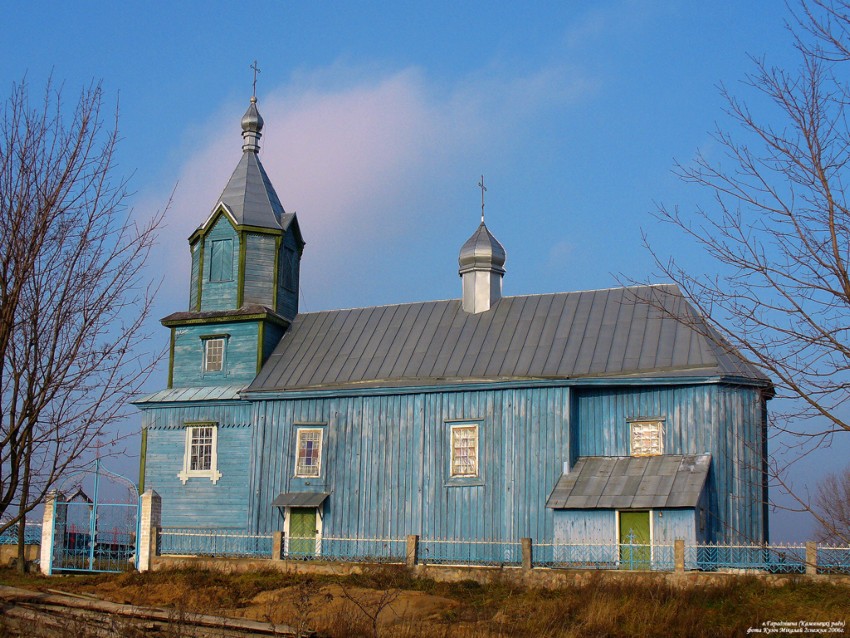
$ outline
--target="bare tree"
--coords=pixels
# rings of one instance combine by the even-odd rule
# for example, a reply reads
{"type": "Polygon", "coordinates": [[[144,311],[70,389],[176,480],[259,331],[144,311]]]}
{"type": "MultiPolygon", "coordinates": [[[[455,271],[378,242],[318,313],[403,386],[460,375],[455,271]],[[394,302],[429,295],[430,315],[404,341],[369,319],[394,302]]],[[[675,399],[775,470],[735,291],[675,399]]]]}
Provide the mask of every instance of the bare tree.
{"type": "Polygon", "coordinates": [[[775,384],[781,407],[770,412],[773,433],[783,433],[782,445],[796,448],[780,463],[776,454],[767,469],[774,484],[791,499],[786,509],[811,513],[822,531],[837,523],[807,493],[794,486],[787,471],[790,464],[818,446],[831,444],[834,434],[850,431],[850,221],[846,189],[850,181],[850,141],[848,67],[850,63],[850,0],[802,0],[790,13],[789,30],[798,59],[797,68],[776,68],[762,58],[753,59],[753,70],[744,81],[744,99],[721,87],[731,128],[717,128],[710,154],[698,154],[693,163],[675,167],[682,180],[698,185],[710,195],[709,203],[697,207],[693,213],[662,205],[656,215],[685,234],[712,259],[717,271],[709,275],[691,275],[679,262],[664,255],[645,233],[643,237],[663,275],[677,283],[705,318],[703,334],[719,345],[757,364],[775,384]]]}
{"type": "Polygon", "coordinates": [[[55,482],[87,460],[91,447],[122,415],[126,400],[138,390],[156,362],[140,344],[147,337],[143,327],[150,311],[152,292],[142,271],[163,215],[158,214],[138,226],[127,207],[126,181],[115,177],[116,122],[104,117],[102,87],[95,82],[83,90],[71,111],[66,107],[60,90],[48,82],[42,98],[31,100],[27,81],[12,86],[0,122],[0,380],[0,533],[18,522],[42,500],[55,482]]]}
{"type": "Polygon", "coordinates": [[[850,91],[846,85],[844,59],[827,53],[836,49],[830,42],[850,46],[846,26],[850,24],[848,3],[815,2],[803,4],[795,23],[799,68],[788,70],[770,66],[762,59],[754,59],[755,71],[746,78],[755,100],[763,101],[757,113],[744,101],[723,88],[728,114],[737,127],[734,133],[718,129],[714,136],[724,156],[698,155],[693,164],[676,166],[680,178],[707,188],[714,201],[685,216],[676,208],[660,206],[659,217],[681,229],[711,257],[718,268],[716,275],[694,276],[650,247],[661,271],[680,286],[716,330],[718,342],[727,341],[775,381],[779,396],[794,398],[783,413],[774,415],[773,425],[820,443],[836,432],[850,430],[847,408],[850,386],[850,221],[845,187],[850,177],[850,130],[847,119],[850,91]]]}
{"type": "Polygon", "coordinates": [[[815,496],[815,506],[818,524],[817,541],[850,545],[850,465],[841,474],[831,473],[826,475],[819,484],[815,496]]]}

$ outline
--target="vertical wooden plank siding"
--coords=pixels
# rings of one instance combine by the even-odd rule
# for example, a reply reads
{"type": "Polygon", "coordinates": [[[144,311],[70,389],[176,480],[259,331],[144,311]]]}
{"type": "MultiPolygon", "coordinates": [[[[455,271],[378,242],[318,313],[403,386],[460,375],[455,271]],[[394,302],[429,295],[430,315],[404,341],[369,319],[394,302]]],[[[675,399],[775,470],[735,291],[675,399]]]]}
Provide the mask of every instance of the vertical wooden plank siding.
{"type": "Polygon", "coordinates": [[[666,454],[712,454],[712,465],[707,482],[707,540],[727,542],[762,542],[767,531],[762,504],[762,457],[761,398],[759,389],[715,384],[702,385],[643,388],[605,388],[576,390],[575,429],[577,433],[576,456],[626,456],[630,454],[628,418],[659,417],[664,419],[664,450],[666,454]]]}
{"type": "Polygon", "coordinates": [[[614,510],[606,509],[602,510],[555,510],[554,515],[554,539],[556,543],[587,544],[613,543],[617,540],[616,515],[614,510]]]}
{"type": "Polygon", "coordinates": [[[294,318],[298,311],[298,295],[300,272],[300,253],[292,231],[290,230],[285,235],[279,247],[278,262],[278,271],[277,278],[272,280],[277,282],[278,289],[276,297],[276,312],[285,317],[294,318]],[[288,289],[283,285],[285,269],[292,268],[292,288],[288,289]],[[295,253],[292,265],[288,262],[286,254],[287,248],[295,253]]]}
{"type": "Polygon", "coordinates": [[[240,322],[228,324],[192,325],[173,329],[174,337],[172,387],[231,385],[239,383],[250,383],[256,375],[257,360],[258,322],[240,322]],[[204,343],[201,337],[216,334],[229,335],[226,340],[225,350],[224,370],[217,372],[203,372],[204,354],[204,343]]]}
{"type": "Polygon", "coordinates": [[[270,503],[280,492],[311,491],[331,493],[324,507],[323,533],[330,536],[399,538],[408,535],[484,539],[587,539],[614,538],[616,534],[613,510],[570,512],[546,510],[545,502],[570,454],[620,456],[629,454],[628,417],[662,417],[665,423],[665,454],[708,453],[713,456],[704,497],[697,510],[666,510],[654,513],[654,530],[659,543],[681,538],[728,542],[758,540],[764,532],[761,502],[761,399],[756,389],[715,385],[711,386],[676,386],[656,389],[624,388],[570,389],[564,386],[543,388],[335,396],[219,404],[145,408],[144,426],[149,429],[146,483],[161,493],[171,512],[168,524],[208,524],[212,526],[242,526],[263,534],[281,528],[281,515],[270,503]],[[183,466],[184,422],[209,419],[219,423],[219,467],[224,476],[215,486],[207,479],[192,479],[184,486],[176,476],[183,466]],[[459,479],[450,477],[450,426],[468,421],[479,427],[479,477],[459,479]],[[309,479],[293,477],[297,426],[323,427],[322,476],[309,479]],[[701,529],[699,508],[706,507],[705,530],[701,529]],[[571,401],[576,410],[571,420],[571,401]]]}
{"type": "MultiPolygon", "coordinates": [[[[556,510],[554,517],[555,530],[554,539],[556,543],[573,544],[597,544],[612,543],[617,540],[616,511],[612,509],[601,509],[597,510],[556,510]]],[[[697,542],[696,531],[696,515],[694,509],[661,509],[652,511],[652,543],[672,545],[675,539],[683,539],[688,544],[693,545],[697,542]]]]}
{"type": "Polygon", "coordinates": [[[246,529],[249,525],[247,503],[249,494],[248,475],[252,449],[251,406],[248,402],[200,403],[169,407],[143,408],[143,427],[147,429],[147,457],[144,480],[146,488],[156,490],[162,497],[162,522],[164,526],[246,529]],[[186,422],[212,422],[218,424],[217,441],[217,467],[222,476],[214,485],[209,478],[189,478],[185,485],[177,475],[183,468],[185,445],[185,426],[186,422]]]}
{"type": "Polygon", "coordinates": [[[553,512],[545,508],[545,500],[561,473],[562,464],[568,455],[569,390],[565,388],[521,389],[257,401],[254,418],[263,425],[256,438],[254,456],[264,455],[264,467],[253,472],[258,492],[251,505],[257,532],[264,533],[278,529],[280,517],[270,504],[280,491],[330,491],[324,512],[323,530],[326,535],[397,538],[413,533],[429,537],[513,539],[521,537],[552,538],[553,512]],[[479,426],[479,478],[458,480],[450,477],[450,424],[469,420],[479,426]],[[309,480],[294,478],[295,430],[299,423],[327,423],[321,477],[309,480]]]}
{"type": "Polygon", "coordinates": [[[687,545],[693,545],[697,543],[696,525],[698,513],[693,509],[662,509],[653,511],[652,515],[653,519],[653,543],[672,545],[676,539],[683,539],[687,545]]]}
{"type": "Polygon", "coordinates": [[[285,328],[279,325],[273,323],[267,322],[264,326],[262,338],[262,363],[266,361],[280,341],[285,331],[285,328]]]}
{"type": "Polygon", "coordinates": [[[253,233],[246,233],[244,236],[246,240],[246,252],[244,266],[244,285],[243,304],[258,304],[273,307],[274,293],[273,288],[277,279],[275,271],[275,256],[276,240],[273,235],[253,233]]]}
{"type": "Polygon", "coordinates": [[[190,246],[191,256],[190,294],[189,306],[189,310],[194,311],[198,309],[199,284],[200,252],[201,241],[197,241],[190,246]]]}
{"type": "Polygon", "coordinates": [[[226,216],[222,214],[203,238],[205,248],[204,253],[206,257],[203,264],[203,284],[201,290],[201,311],[237,309],[237,288],[239,252],[239,238],[236,231],[226,216]],[[232,279],[228,281],[210,281],[210,272],[211,264],[209,259],[211,242],[223,239],[232,239],[232,249],[230,256],[232,263],[232,279]]]}

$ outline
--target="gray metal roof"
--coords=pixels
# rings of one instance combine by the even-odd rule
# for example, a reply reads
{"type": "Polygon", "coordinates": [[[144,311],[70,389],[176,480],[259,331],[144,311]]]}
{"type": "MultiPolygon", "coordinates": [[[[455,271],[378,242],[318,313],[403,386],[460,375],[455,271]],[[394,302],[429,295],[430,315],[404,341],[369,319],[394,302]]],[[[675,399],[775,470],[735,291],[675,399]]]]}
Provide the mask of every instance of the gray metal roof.
{"type": "Polygon", "coordinates": [[[131,403],[136,404],[170,402],[181,402],[227,400],[237,400],[241,391],[245,389],[245,384],[237,385],[210,386],[177,388],[162,390],[135,400],[131,403]]]}
{"type": "Polygon", "coordinates": [[[281,493],[276,497],[272,503],[272,507],[319,507],[329,495],[329,493],[299,492],[290,492],[288,493],[281,493]]]}
{"type": "Polygon", "coordinates": [[[643,457],[580,457],[573,469],[559,479],[548,500],[546,506],[553,509],[635,509],[695,507],[701,495],[710,466],[711,455],[667,455],[643,457]]]}
{"type": "Polygon", "coordinates": [[[286,229],[292,221],[294,214],[286,213],[256,153],[251,151],[245,151],[219,199],[228,209],[238,224],[274,229],[286,229]]]}
{"type": "Polygon", "coordinates": [[[247,391],[275,391],[353,387],[423,385],[498,380],[556,379],[638,376],[729,376],[769,385],[769,380],[753,366],[742,362],[734,353],[725,351],[703,335],[707,329],[675,285],[663,285],[501,298],[492,309],[474,315],[463,311],[460,300],[451,300],[299,314],[247,391]]]}

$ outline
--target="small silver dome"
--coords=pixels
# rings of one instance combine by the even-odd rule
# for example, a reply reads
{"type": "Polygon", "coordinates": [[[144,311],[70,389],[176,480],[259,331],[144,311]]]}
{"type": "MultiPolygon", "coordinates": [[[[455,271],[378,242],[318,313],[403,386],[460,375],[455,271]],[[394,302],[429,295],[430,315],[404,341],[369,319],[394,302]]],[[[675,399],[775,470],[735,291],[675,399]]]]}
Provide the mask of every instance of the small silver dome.
{"type": "Polygon", "coordinates": [[[256,97],[252,97],[251,102],[241,121],[241,126],[243,131],[259,132],[263,129],[264,122],[256,106],[256,97]]]}
{"type": "Polygon", "coordinates": [[[262,136],[262,130],[264,122],[257,108],[257,100],[255,96],[252,96],[249,106],[241,121],[243,144],[242,148],[244,152],[251,152],[256,153],[260,150],[259,141],[262,136]]]}
{"type": "Polygon", "coordinates": [[[483,221],[478,228],[461,248],[458,261],[461,275],[465,272],[482,269],[491,270],[504,275],[504,266],[506,259],[506,253],[504,247],[490,232],[483,221]]]}

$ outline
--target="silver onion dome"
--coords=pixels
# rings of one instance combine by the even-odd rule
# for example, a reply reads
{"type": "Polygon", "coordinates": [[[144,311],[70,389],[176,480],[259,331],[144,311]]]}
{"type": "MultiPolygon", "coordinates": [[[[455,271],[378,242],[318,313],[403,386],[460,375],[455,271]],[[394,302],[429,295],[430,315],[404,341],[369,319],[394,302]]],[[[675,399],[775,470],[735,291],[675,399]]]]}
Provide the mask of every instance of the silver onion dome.
{"type": "Polygon", "coordinates": [[[256,97],[252,96],[250,104],[241,120],[241,124],[243,141],[243,151],[251,151],[255,152],[259,151],[259,140],[264,123],[263,119],[258,110],[256,97]]]}
{"type": "Polygon", "coordinates": [[[465,242],[460,251],[458,261],[460,274],[474,270],[489,270],[504,275],[504,266],[506,259],[506,253],[504,247],[490,232],[483,221],[469,239],[465,242]]]}

